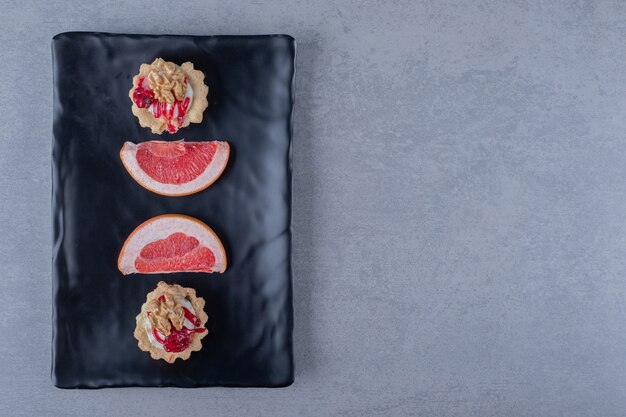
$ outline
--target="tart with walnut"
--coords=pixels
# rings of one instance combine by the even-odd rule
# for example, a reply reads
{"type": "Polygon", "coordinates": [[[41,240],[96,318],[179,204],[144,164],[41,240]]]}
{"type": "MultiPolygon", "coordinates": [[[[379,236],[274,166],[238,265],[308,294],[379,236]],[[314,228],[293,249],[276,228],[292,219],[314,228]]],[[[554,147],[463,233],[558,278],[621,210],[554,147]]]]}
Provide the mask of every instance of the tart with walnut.
{"type": "Polygon", "coordinates": [[[204,299],[196,296],[195,290],[177,285],[171,285],[161,281],[155,290],[147,294],[147,301],[143,305],[139,314],[136,318],[136,327],[134,333],[140,349],[149,353],[154,360],[162,359],[169,363],[173,363],[178,358],[185,360],[189,358],[192,352],[199,351],[202,347],[201,339],[206,336],[208,332],[205,326],[208,318],[203,310],[205,303],[204,299]]]}
{"type": "Polygon", "coordinates": [[[201,123],[204,112],[208,105],[207,97],[209,88],[204,83],[204,75],[201,71],[194,69],[192,62],[186,62],[179,66],[172,62],[157,58],[150,64],[141,64],[139,73],[133,79],[133,85],[128,95],[132,101],[132,112],[139,120],[141,126],[150,128],[152,133],[159,134],[165,132],[174,133],[192,123],[201,123]]]}

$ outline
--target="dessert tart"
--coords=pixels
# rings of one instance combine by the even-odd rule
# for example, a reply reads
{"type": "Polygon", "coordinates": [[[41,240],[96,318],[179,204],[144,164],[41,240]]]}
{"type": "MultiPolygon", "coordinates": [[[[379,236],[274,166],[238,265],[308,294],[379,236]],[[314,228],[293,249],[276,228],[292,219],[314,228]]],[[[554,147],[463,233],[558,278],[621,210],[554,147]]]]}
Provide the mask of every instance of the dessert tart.
{"type": "Polygon", "coordinates": [[[203,310],[205,303],[204,299],[196,296],[195,290],[177,285],[171,285],[161,281],[155,290],[147,294],[147,300],[143,305],[139,314],[136,318],[136,327],[134,333],[140,349],[149,353],[154,360],[162,359],[169,363],[173,363],[178,358],[185,360],[189,358],[192,352],[199,351],[202,347],[201,340],[209,333],[205,327],[208,318],[203,310]]]}
{"type": "Polygon", "coordinates": [[[186,62],[179,66],[172,62],[157,58],[150,64],[141,64],[139,73],[133,79],[133,85],[129,93],[129,97],[132,101],[132,112],[139,120],[141,126],[150,128],[152,133],[159,134],[165,132],[174,133],[192,123],[200,123],[203,117],[203,113],[207,107],[208,86],[204,85],[204,74],[200,71],[194,69],[192,62],[186,62]]]}

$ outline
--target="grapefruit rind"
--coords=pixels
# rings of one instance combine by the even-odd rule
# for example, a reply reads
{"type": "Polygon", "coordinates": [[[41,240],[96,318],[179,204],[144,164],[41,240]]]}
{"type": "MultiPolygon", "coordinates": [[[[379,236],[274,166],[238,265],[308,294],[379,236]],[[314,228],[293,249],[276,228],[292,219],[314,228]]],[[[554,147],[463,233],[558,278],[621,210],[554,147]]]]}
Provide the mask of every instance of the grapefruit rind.
{"type": "MultiPolygon", "coordinates": [[[[144,188],[159,195],[175,197],[190,195],[201,191],[207,188],[211,185],[221,176],[225,169],[229,159],[230,153],[230,147],[227,141],[216,141],[218,146],[214,156],[204,172],[191,181],[180,184],[168,184],[159,182],[150,177],[139,165],[136,159],[136,155],[138,144],[126,141],[120,151],[120,158],[124,166],[133,179],[144,188]]],[[[176,142],[152,141],[158,143],[178,143],[176,142]]]]}
{"type": "Polygon", "coordinates": [[[182,272],[213,272],[222,273],[226,270],[227,262],[225,250],[221,241],[210,227],[198,219],[188,216],[177,214],[166,214],[149,219],[137,227],[126,240],[120,252],[118,260],[118,268],[122,274],[126,275],[140,273],[135,266],[135,261],[144,247],[149,243],[166,238],[173,233],[180,232],[196,238],[201,246],[207,247],[215,256],[215,264],[210,271],[185,270],[167,271],[153,271],[145,273],[152,274],[182,272]]]}

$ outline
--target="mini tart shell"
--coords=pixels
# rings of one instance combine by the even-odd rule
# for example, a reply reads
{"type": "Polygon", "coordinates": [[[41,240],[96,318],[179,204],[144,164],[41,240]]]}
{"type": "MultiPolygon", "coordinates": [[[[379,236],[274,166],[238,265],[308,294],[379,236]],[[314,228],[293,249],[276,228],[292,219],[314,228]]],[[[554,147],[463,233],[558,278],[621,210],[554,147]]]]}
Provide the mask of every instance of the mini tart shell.
{"type": "MultiPolygon", "coordinates": [[[[203,119],[203,114],[208,106],[208,101],[207,99],[209,88],[204,82],[205,77],[203,72],[199,70],[195,70],[192,62],[186,62],[179,66],[181,68],[193,90],[193,98],[189,108],[184,117],[182,126],[179,126],[179,130],[187,126],[191,123],[201,123],[203,119]]],[[[160,134],[167,130],[167,120],[160,118],[155,118],[153,114],[146,108],[139,108],[135,103],[133,99],[133,94],[140,79],[147,77],[151,70],[151,64],[141,64],[139,73],[133,77],[131,90],[129,92],[129,97],[132,103],[132,113],[138,118],[140,126],[150,128],[152,133],[156,134],[160,134]]]]}
{"type": "Polygon", "coordinates": [[[147,300],[142,306],[141,311],[136,318],[136,327],[134,332],[134,336],[138,341],[138,345],[141,350],[150,353],[151,358],[157,360],[162,359],[169,363],[173,363],[177,359],[188,360],[192,352],[201,350],[202,346],[201,340],[208,334],[208,330],[201,333],[195,333],[188,348],[180,352],[167,352],[163,349],[159,349],[150,342],[146,330],[145,321],[147,317],[147,306],[151,300],[156,299],[165,294],[166,290],[170,287],[175,287],[192,305],[197,316],[200,321],[200,327],[205,327],[208,317],[204,311],[205,302],[203,298],[197,297],[194,289],[188,288],[175,284],[171,285],[161,281],[153,291],[147,294],[147,300]]]}

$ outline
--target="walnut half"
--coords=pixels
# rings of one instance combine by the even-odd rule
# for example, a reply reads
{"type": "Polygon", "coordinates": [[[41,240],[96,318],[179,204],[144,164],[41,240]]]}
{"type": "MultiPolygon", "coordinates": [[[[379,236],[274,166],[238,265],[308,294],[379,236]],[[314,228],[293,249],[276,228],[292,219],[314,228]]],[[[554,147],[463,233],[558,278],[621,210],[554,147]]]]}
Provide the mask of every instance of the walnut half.
{"type": "Polygon", "coordinates": [[[172,105],[177,100],[182,101],[185,95],[185,75],[181,68],[172,62],[165,61],[161,58],[156,58],[151,65],[151,69],[147,77],[150,83],[150,87],[154,92],[155,98],[159,101],[164,101],[172,105]]]}
{"type": "Polygon", "coordinates": [[[166,336],[170,334],[172,325],[178,330],[182,329],[185,318],[183,308],[175,294],[164,294],[165,302],[161,301],[158,299],[154,299],[149,302],[147,308],[149,321],[153,327],[166,336]]]}

